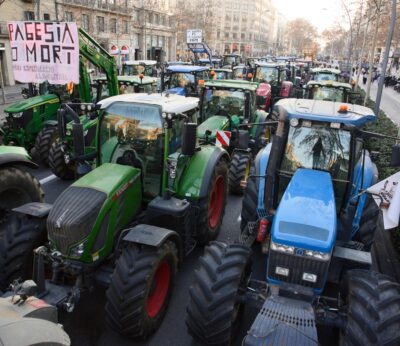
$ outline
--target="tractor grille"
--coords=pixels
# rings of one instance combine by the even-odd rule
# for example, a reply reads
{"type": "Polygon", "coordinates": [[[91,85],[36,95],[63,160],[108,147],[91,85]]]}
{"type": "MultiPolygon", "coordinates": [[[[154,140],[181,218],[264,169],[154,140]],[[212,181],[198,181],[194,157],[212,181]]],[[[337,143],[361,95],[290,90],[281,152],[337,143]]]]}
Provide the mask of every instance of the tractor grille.
{"type": "Polygon", "coordinates": [[[80,242],[90,234],[101,208],[107,196],[105,193],[89,188],[75,187],[71,186],[65,190],[55,202],[47,220],[48,237],[60,252],[68,256],[69,247],[80,242]]]}
{"type": "Polygon", "coordinates": [[[311,258],[293,255],[290,255],[274,251],[270,251],[268,267],[268,278],[276,280],[318,289],[322,289],[324,285],[330,262],[331,261],[322,261],[311,258]],[[317,279],[316,283],[305,281],[302,278],[304,272],[317,275],[317,279]],[[275,270],[277,266],[289,269],[289,275],[285,276],[276,274],[275,270]]]}

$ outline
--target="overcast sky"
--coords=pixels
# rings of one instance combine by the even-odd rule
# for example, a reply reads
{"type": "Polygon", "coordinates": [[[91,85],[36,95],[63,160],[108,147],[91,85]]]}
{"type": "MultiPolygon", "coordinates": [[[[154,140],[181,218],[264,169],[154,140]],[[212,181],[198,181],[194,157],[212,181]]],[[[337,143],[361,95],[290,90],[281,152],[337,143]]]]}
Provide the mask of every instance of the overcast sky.
{"type": "Polygon", "coordinates": [[[318,31],[321,32],[325,29],[333,25],[336,19],[339,19],[343,13],[341,0],[272,0],[273,3],[278,10],[289,20],[291,20],[300,17],[304,18],[310,21],[313,25],[317,27],[318,31]]]}

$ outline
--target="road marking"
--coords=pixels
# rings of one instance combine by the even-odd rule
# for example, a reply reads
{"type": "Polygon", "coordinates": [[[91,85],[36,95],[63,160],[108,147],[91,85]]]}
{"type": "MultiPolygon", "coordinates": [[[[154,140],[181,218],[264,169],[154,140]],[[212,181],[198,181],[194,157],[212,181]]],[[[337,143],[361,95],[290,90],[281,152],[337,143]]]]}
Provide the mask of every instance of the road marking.
{"type": "Polygon", "coordinates": [[[39,182],[42,186],[43,185],[57,178],[58,177],[53,174],[51,174],[51,175],[47,177],[40,180],[39,182]]]}

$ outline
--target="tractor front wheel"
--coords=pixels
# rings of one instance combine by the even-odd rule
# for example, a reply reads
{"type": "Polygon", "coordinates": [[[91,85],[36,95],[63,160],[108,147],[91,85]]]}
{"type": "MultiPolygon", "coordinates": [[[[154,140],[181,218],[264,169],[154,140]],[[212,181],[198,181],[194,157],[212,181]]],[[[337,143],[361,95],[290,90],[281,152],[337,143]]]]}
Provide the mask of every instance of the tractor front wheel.
{"type": "Polygon", "coordinates": [[[14,279],[28,279],[32,277],[33,259],[33,250],[46,242],[46,235],[45,220],[41,219],[30,218],[26,216],[15,213],[10,216],[7,226],[3,230],[2,236],[0,238],[0,290],[5,290],[14,279]]]}
{"type": "Polygon", "coordinates": [[[199,267],[195,272],[195,279],[189,290],[190,299],[187,309],[186,323],[190,334],[201,341],[206,344],[229,344],[237,327],[244,308],[241,298],[246,291],[251,271],[251,265],[250,261],[251,251],[248,247],[240,244],[233,244],[229,245],[219,242],[213,242],[210,246],[206,247],[204,255],[199,260],[199,267]]]}
{"type": "Polygon", "coordinates": [[[167,309],[177,268],[177,248],[173,242],[167,241],[159,248],[143,246],[139,247],[129,244],[124,247],[118,260],[107,291],[106,320],[111,328],[124,336],[145,338],[152,334],[159,326],[167,309]]]}
{"type": "Polygon", "coordinates": [[[214,171],[209,183],[206,197],[199,202],[199,213],[197,225],[197,239],[202,244],[208,243],[208,242],[217,238],[221,225],[225,210],[228,185],[228,163],[224,160],[220,160],[214,168],[214,171]]]}
{"type": "Polygon", "coordinates": [[[75,175],[75,167],[74,163],[70,162],[67,163],[65,159],[66,146],[62,143],[57,141],[52,144],[49,153],[49,166],[53,174],[61,179],[66,180],[70,180],[74,179],[75,175]]]}
{"type": "Polygon", "coordinates": [[[57,126],[46,126],[39,132],[36,138],[35,143],[34,150],[38,155],[41,161],[46,165],[48,165],[49,159],[49,152],[52,145],[58,138],[58,131],[57,126]]]}
{"type": "Polygon", "coordinates": [[[342,290],[342,294],[345,298],[347,305],[347,325],[341,333],[340,344],[345,346],[362,345],[400,345],[400,320],[399,316],[400,306],[400,284],[392,282],[391,278],[380,273],[360,269],[358,270],[351,270],[346,273],[342,290]]]}
{"type": "Polygon", "coordinates": [[[235,151],[232,157],[229,168],[229,191],[234,194],[240,195],[243,194],[243,188],[241,187],[241,183],[243,180],[247,180],[249,174],[251,163],[251,153],[245,152],[235,151]]]}

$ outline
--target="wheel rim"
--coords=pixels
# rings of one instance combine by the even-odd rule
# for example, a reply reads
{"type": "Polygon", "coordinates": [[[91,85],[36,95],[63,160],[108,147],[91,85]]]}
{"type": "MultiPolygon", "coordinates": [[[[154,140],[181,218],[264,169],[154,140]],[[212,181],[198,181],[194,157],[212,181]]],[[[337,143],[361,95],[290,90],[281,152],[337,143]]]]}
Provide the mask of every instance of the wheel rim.
{"type": "Polygon", "coordinates": [[[171,275],[171,269],[170,265],[167,260],[163,260],[159,265],[153,277],[151,288],[147,301],[146,310],[149,317],[152,318],[158,314],[162,308],[166,300],[170,285],[171,275]]]}
{"type": "Polygon", "coordinates": [[[224,177],[220,174],[215,181],[213,186],[209,203],[208,216],[209,225],[212,229],[216,227],[220,219],[222,213],[224,201],[224,177]]]}

